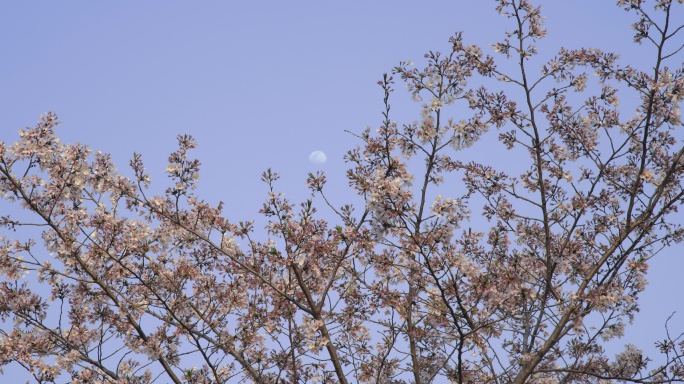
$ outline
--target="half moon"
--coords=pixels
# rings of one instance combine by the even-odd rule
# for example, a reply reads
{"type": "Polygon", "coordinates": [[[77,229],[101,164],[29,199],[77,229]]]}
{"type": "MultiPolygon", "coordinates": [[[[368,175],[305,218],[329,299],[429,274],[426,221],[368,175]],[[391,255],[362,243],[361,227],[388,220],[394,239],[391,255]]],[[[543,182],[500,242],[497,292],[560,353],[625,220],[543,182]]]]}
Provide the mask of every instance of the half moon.
{"type": "Polygon", "coordinates": [[[309,157],[309,159],[312,163],[319,164],[325,163],[327,161],[327,157],[325,153],[317,150],[317,151],[312,152],[309,157]]]}

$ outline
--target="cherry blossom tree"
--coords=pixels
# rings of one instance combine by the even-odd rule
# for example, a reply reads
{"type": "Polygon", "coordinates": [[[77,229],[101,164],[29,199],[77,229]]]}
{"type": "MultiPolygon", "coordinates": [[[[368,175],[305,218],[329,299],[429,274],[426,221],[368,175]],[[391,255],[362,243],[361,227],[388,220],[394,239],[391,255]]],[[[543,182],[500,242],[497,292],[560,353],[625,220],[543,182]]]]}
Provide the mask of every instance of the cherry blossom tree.
{"type": "Polygon", "coordinates": [[[561,49],[543,64],[534,45],[547,34],[539,8],[524,0],[500,0],[496,8],[511,24],[490,57],[456,33],[447,53],[428,52],[422,69],[404,61],[379,82],[384,92],[383,120],[377,131],[358,134],[361,145],[347,153],[349,183],[361,203],[338,206],[327,199],[324,174],[309,174],[310,200],[294,205],[277,192],[278,174],[269,170],[262,177],[270,191],[260,212],[266,219],[266,240],[258,240],[254,222],[229,222],[222,213],[222,204],[213,207],[195,194],[201,163],[189,155],[196,144],[191,136],[181,136],[165,170],[174,182],[163,193],[154,195],[140,154],[131,159],[132,178],[118,172],[108,156],[80,144],[63,144],[56,135],[57,115],[45,114],[35,128],[21,131],[18,143],[0,145],[0,195],[17,210],[1,218],[4,234],[0,246],[0,366],[19,363],[37,382],[108,383],[306,383],[310,382],[421,383],[659,383],[684,381],[683,339],[666,328],[658,346],[662,356],[647,356],[631,343],[615,357],[603,350],[604,342],[621,336],[638,311],[639,293],[644,289],[649,260],[666,247],[682,241],[684,230],[674,218],[684,199],[684,149],[679,105],[684,95],[681,25],[672,15],[682,1],[619,0],[616,4],[636,17],[634,40],[651,62],[646,70],[621,64],[616,54],[595,49],[561,49]],[[423,110],[417,122],[397,123],[391,118],[390,99],[395,81],[402,81],[423,110]],[[485,142],[526,164],[522,170],[463,160],[462,150],[485,142]],[[41,236],[22,241],[22,233],[37,233],[41,236]],[[469,221],[481,213],[487,220],[469,221]]]}

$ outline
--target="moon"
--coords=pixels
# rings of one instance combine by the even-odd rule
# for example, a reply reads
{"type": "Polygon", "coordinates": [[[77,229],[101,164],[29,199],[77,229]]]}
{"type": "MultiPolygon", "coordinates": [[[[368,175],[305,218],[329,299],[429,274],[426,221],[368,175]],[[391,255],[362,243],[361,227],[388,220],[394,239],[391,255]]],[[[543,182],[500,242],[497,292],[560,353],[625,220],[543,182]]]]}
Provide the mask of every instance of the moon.
{"type": "Polygon", "coordinates": [[[327,161],[327,157],[325,153],[321,151],[318,150],[313,152],[309,155],[309,159],[312,163],[319,164],[325,163],[327,161]]]}

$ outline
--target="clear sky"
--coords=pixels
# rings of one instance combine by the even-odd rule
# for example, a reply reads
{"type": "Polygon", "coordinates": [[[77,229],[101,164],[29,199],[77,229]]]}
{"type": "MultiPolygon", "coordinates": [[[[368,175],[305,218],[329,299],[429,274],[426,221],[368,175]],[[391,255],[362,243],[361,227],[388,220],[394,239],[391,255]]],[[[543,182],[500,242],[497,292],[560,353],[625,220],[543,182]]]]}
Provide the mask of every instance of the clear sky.
{"type": "MultiPolygon", "coordinates": [[[[381,120],[382,94],[376,82],[401,60],[413,59],[418,65],[427,50],[449,50],[448,37],[462,30],[466,41],[486,46],[501,37],[508,21],[494,12],[495,1],[454,0],[236,1],[4,1],[0,6],[0,141],[16,142],[18,129],[35,124],[42,112],[56,111],[63,123],[59,132],[65,142],[83,141],[93,149],[111,153],[119,169],[125,169],[134,151],[141,153],[157,182],[152,186],[161,192],[166,185],[163,174],[167,154],[175,149],[175,135],[189,132],[200,142],[196,152],[203,164],[199,195],[212,202],[224,201],[231,221],[254,219],[267,192],[258,177],[269,166],[283,174],[279,188],[296,201],[308,196],[304,184],[307,172],[324,169],[330,181],[331,195],[341,204],[351,192],[345,185],[343,154],[359,142],[345,130],[358,133],[366,126],[378,126],[381,120]],[[308,156],[316,149],[327,153],[327,163],[311,163],[308,156]]],[[[628,62],[638,62],[641,57],[631,42],[630,16],[616,8],[610,0],[541,1],[550,37],[540,45],[540,50],[561,45],[571,48],[590,46],[616,51],[628,62]]],[[[652,265],[651,284],[643,297],[642,314],[627,335],[644,349],[662,336],[664,321],[673,310],[679,310],[674,329],[684,330],[684,311],[681,248],[672,248],[652,265]]],[[[406,123],[418,118],[417,105],[408,102],[403,84],[398,83],[392,118],[406,123]]],[[[504,153],[488,153],[492,164],[507,160],[504,153]]]]}

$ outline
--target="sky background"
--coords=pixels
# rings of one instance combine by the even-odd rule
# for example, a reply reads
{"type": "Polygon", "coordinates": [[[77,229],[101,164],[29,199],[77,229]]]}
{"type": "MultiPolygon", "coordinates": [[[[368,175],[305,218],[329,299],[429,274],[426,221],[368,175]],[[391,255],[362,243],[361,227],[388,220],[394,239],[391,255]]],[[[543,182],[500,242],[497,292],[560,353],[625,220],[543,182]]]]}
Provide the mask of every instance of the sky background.
{"type": "MultiPolygon", "coordinates": [[[[430,50],[449,50],[448,37],[463,30],[465,42],[486,46],[501,38],[508,22],[494,11],[495,1],[375,0],[315,1],[97,1],[4,1],[0,6],[0,141],[15,142],[18,129],[34,125],[45,111],[55,111],[63,123],[58,132],[64,142],[86,142],[92,149],[111,153],[116,166],[124,171],[134,151],[141,154],[153,176],[153,190],[160,192],[168,185],[163,173],[168,153],[175,149],[176,135],[189,132],[200,142],[196,154],[203,163],[199,195],[211,202],[225,201],[227,215],[232,221],[258,219],[257,212],[267,194],[258,177],[270,166],[282,174],[278,187],[296,202],[308,197],[304,183],[308,172],[324,169],[329,180],[329,193],[338,205],[350,200],[351,191],[346,187],[344,153],[360,143],[347,130],[358,134],[367,126],[376,127],[381,123],[382,91],[376,82],[402,60],[412,59],[420,66],[422,54],[430,50]],[[320,165],[309,163],[309,154],[316,149],[327,153],[328,162],[320,165]]],[[[617,9],[610,0],[553,1],[541,1],[550,37],[539,44],[540,51],[562,45],[571,48],[590,46],[618,52],[625,62],[649,65],[631,42],[631,15],[617,9]]],[[[650,286],[643,296],[642,313],[624,339],[647,349],[653,340],[662,338],[664,321],[673,310],[678,310],[672,329],[684,331],[684,290],[682,252],[680,247],[667,250],[652,265],[650,286]]],[[[417,119],[419,104],[409,103],[404,84],[396,83],[392,119],[405,123],[417,119]]],[[[477,151],[493,164],[513,161],[502,152],[483,149],[477,151]]],[[[684,20],[680,7],[677,19],[684,20]]]]}

